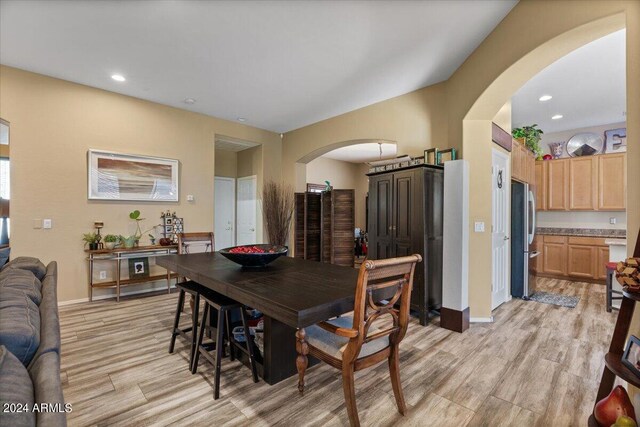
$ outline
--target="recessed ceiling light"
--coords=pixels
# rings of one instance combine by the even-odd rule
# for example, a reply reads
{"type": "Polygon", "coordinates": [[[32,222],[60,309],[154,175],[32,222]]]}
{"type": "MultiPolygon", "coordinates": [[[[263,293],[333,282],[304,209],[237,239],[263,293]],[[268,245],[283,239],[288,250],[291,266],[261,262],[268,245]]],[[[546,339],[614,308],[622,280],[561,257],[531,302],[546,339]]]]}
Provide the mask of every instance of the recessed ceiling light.
{"type": "Polygon", "coordinates": [[[556,120],[564,118],[563,117],[563,115],[559,114],[557,114],[551,117],[553,119],[551,120],[556,120]]]}
{"type": "Polygon", "coordinates": [[[187,104],[193,104],[197,101],[195,99],[191,98],[185,98],[183,102],[187,104]]]}
{"type": "Polygon", "coordinates": [[[540,101],[544,102],[549,100],[553,98],[552,97],[551,95],[544,95],[540,97],[539,100],[540,101]]]}
{"type": "Polygon", "coordinates": [[[242,117],[238,117],[237,120],[241,122],[245,122],[246,120],[246,118],[242,117]]]}
{"type": "Polygon", "coordinates": [[[126,80],[125,77],[119,74],[115,74],[111,76],[112,79],[119,82],[124,82],[126,80]]]}

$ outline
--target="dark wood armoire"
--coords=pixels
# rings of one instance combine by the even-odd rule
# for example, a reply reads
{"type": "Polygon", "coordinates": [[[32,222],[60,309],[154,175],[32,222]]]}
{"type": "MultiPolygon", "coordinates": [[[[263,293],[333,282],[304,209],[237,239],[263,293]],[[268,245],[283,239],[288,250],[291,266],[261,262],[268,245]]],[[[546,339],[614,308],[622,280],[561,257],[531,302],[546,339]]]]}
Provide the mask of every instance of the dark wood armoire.
{"type": "Polygon", "coordinates": [[[339,265],[354,266],[355,193],[352,189],[332,189],[332,191],[295,193],[295,257],[339,265]]]}
{"type": "Polygon", "coordinates": [[[368,238],[369,242],[369,259],[383,259],[420,253],[424,260],[416,266],[411,302],[411,308],[417,312],[422,326],[427,324],[429,310],[440,310],[442,303],[443,236],[443,207],[444,171],[442,166],[424,165],[416,165],[405,168],[369,174],[368,238]]]}

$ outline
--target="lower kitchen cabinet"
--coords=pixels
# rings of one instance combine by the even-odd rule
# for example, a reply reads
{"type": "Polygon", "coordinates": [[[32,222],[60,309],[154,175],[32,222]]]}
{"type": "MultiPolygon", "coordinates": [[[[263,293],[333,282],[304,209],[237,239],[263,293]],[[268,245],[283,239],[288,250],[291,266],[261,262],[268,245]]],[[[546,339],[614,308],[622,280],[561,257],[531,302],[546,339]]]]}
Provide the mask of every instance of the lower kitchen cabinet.
{"type": "Polygon", "coordinates": [[[592,282],[603,282],[606,278],[605,266],[609,258],[609,249],[604,238],[565,236],[538,236],[542,241],[542,252],[543,259],[542,266],[537,270],[538,275],[552,277],[587,281],[592,282]]]}

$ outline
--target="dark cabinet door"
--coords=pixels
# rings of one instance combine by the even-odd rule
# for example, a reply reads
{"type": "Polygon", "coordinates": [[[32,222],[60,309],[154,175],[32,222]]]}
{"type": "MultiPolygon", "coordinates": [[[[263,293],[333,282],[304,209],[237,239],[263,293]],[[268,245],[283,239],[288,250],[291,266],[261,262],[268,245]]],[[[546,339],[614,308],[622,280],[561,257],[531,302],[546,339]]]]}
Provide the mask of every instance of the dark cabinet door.
{"type": "Polygon", "coordinates": [[[394,173],[393,178],[393,214],[391,232],[392,232],[393,252],[393,256],[398,257],[412,255],[413,249],[412,235],[415,235],[415,225],[413,219],[415,207],[413,205],[415,202],[413,194],[414,188],[414,175],[413,171],[394,173]]]}
{"type": "Polygon", "coordinates": [[[387,175],[370,177],[370,185],[369,200],[370,206],[369,227],[370,239],[369,256],[373,259],[383,259],[393,257],[392,244],[392,229],[393,215],[392,211],[393,193],[393,175],[387,175]]]}

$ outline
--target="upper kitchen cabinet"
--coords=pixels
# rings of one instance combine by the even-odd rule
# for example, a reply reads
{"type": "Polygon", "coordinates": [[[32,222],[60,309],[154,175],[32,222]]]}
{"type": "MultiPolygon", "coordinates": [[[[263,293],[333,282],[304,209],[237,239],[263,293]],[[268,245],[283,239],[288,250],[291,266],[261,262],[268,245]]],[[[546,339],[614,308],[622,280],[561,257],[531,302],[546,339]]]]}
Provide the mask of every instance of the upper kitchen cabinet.
{"type": "Polygon", "coordinates": [[[535,159],[534,155],[522,142],[514,139],[512,143],[511,160],[511,173],[512,179],[531,184],[533,184],[535,180],[535,159]]]}
{"type": "Polygon", "coordinates": [[[569,159],[558,159],[560,160],[549,161],[547,169],[547,210],[568,210],[569,202],[568,191],[569,193],[569,159]]]}
{"type": "Polygon", "coordinates": [[[626,172],[627,162],[625,153],[607,155],[598,156],[598,184],[599,188],[597,206],[599,210],[626,210],[626,172]]]}
{"type": "Polygon", "coordinates": [[[584,211],[613,211],[626,209],[626,153],[620,153],[542,161],[537,161],[535,165],[535,178],[537,210],[584,211]]]}
{"type": "Polygon", "coordinates": [[[597,206],[598,190],[598,159],[595,157],[580,157],[572,159],[568,162],[569,166],[569,210],[595,210],[597,206]]]}
{"type": "Polygon", "coordinates": [[[547,172],[549,162],[545,161],[536,161],[535,164],[535,182],[536,202],[537,210],[547,210],[547,182],[548,170],[547,172]]]}

